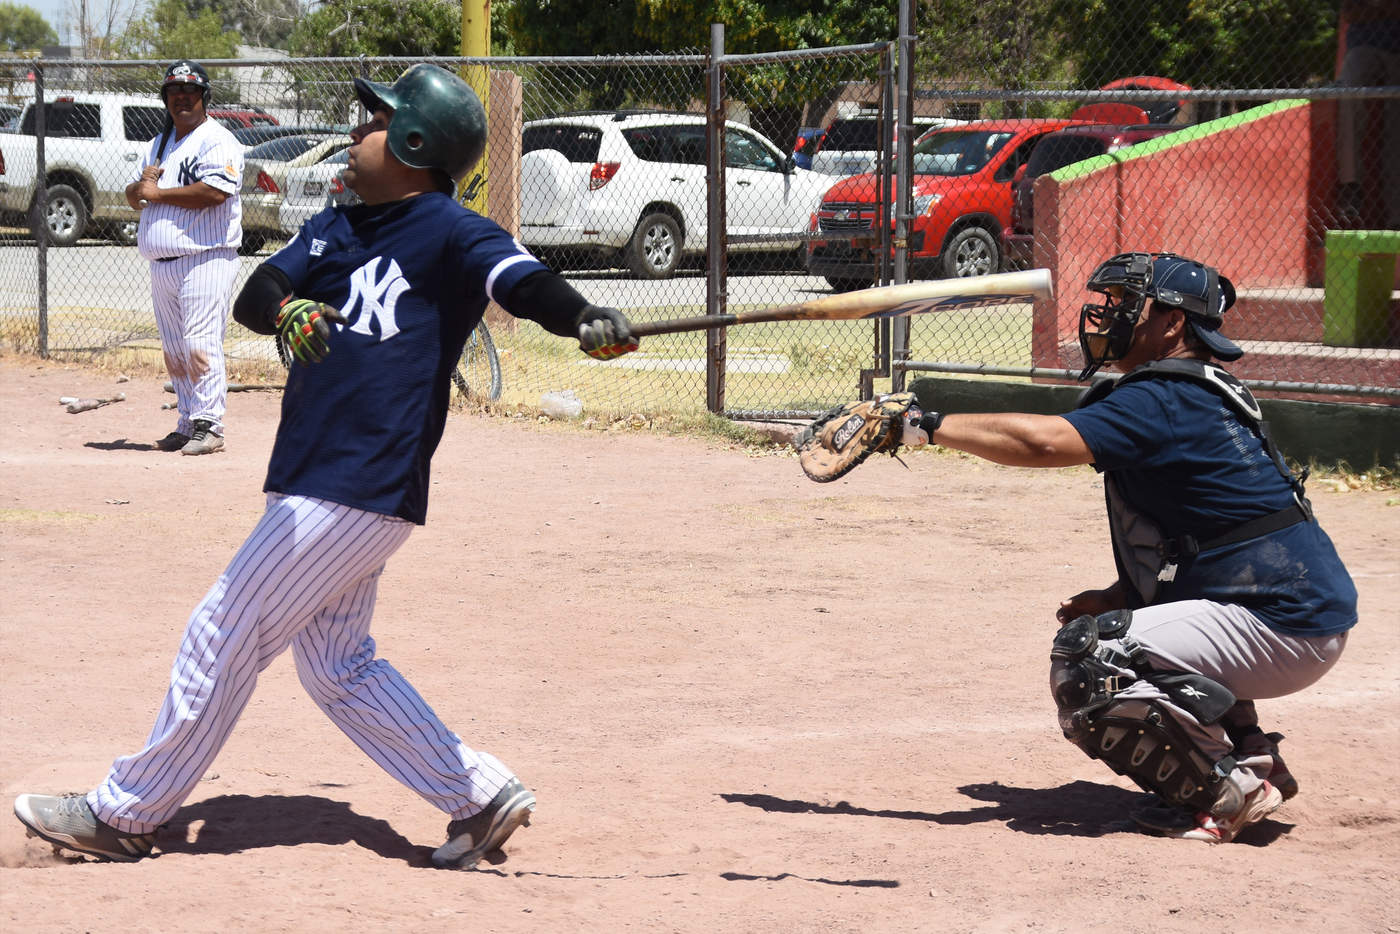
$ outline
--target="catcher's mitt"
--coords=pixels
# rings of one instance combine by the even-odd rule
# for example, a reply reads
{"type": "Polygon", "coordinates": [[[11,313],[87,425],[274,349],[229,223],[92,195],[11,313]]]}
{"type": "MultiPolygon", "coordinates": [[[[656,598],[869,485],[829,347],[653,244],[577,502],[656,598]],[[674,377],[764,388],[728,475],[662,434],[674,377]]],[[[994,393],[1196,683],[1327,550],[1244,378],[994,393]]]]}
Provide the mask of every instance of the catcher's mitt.
{"type": "MultiPolygon", "coordinates": [[[[904,441],[906,416],[917,424],[922,415],[912,392],[878,396],[874,400],[848,403],[835,407],[818,418],[794,440],[804,474],[818,482],[828,482],[840,478],[877,452],[893,455],[904,441]]],[[[926,444],[929,436],[923,435],[926,444]]]]}

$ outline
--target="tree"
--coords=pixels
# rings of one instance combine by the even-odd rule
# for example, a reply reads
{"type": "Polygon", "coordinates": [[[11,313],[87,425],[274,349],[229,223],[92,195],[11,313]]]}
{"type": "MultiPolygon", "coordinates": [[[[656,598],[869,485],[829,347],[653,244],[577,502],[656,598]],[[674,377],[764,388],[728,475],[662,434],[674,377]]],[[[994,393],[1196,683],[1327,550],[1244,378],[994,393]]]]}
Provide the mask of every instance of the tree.
{"type": "MultiPolygon", "coordinates": [[[[925,88],[960,84],[976,88],[1029,89],[1048,81],[1064,81],[1070,75],[1060,43],[1061,32],[1055,0],[921,0],[917,9],[916,85],[925,88]]],[[[1017,102],[1005,102],[993,108],[1006,116],[1025,116],[1026,110],[1017,102]]],[[[1043,107],[1031,107],[1030,115],[1041,115],[1043,107]]]]}
{"type": "Polygon", "coordinates": [[[133,20],[126,30],[113,42],[112,57],[168,61],[180,58],[200,59],[236,58],[240,38],[238,33],[225,31],[217,14],[207,9],[192,18],[183,0],[156,0],[150,11],[150,18],[133,20]]]}
{"type": "Polygon", "coordinates": [[[1155,0],[1151,3],[1123,3],[1118,0],[1059,0],[1067,52],[1078,62],[1081,86],[1095,88],[1116,78],[1141,74],[1161,75],[1194,87],[1276,87],[1305,86],[1327,80],[1333,70],[1336,47],[1336,5],[1309,0],[1155,0]]]}
{"type": "Polygon", "coordinates": [[[58,41],[57,32],[33,7],[7,2],[0,2],[0,50],[6,52],[37,51],[46,45],[56,45],[58,41]]]}
{"type": "Polygon", "coordinates": [[[442,0],[328,0],[297,24],[288,39],[291,53],[301,56],[451,56],[460,54],[461,5],[442,0]]]}
{"type": "Polygon", "coordinates": [[[237,31],[247,44],[270,48],[285,48],[290,35],[301,16],[301,7],[298,0],[186,0],[189,12],[194,16],[211,9],[220,19],[225,30],[237,31]]]}
{"type": "MultiPolygon", "coordinates": [[[[892,4],[867,0],[567,0],[513,0],[506,19],[518,53],[528,55],[632,55],[657,51],[708,50],[711,23],[725,23],[726,51],[737,54],[874,42],[894,38],[892,4]]],[[[730,70],[726,76],[728,95],[748,106],[755,126],[775,139],[793,139],[807,103],[828,94],[843,81],[873,78],[877,68],[874,55],[859,60],[811,65],[753,66],[730,70]]],[[[613,108],[636,102],[678,107],[704,99],[703,76],[699,70],[658,80],[656,68],[622,67],[589,72],[578,88],[574,106],[613,108]]]]}

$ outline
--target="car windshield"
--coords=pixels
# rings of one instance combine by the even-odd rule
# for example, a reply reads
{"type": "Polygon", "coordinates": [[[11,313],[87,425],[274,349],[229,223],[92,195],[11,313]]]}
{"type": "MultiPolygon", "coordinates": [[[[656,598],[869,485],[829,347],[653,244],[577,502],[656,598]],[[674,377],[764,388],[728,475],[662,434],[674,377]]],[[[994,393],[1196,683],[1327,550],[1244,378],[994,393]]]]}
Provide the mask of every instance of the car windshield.
{"type": "Polygon", "coordinates": [[[1087,159],[1104,154],[1107,148],[1104,140],[1098,137],[1072,134],[1052,135],[1041,140],[1036,146],[1027,164],[1025,175],[1030,178],[1087,159]]]}
{"type": "Polygon", "coordinates": [[[968,130],[951,130],[932,133],[916,144],[913,159],[914,174],[956,176],[974,174],[986,166],[1008,143],[1015,134],[1009,131],[968,130]]]}

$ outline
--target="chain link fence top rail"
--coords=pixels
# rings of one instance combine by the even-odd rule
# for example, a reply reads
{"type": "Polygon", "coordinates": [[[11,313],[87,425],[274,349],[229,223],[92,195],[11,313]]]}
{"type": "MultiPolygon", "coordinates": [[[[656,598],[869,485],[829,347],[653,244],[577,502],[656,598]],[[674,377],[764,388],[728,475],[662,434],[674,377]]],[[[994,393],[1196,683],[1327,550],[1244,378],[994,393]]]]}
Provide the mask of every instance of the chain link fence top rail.
{"type": "MultiPolygon", "coordinates": [[[[982,87],[983,81],[927,82],[914,94],[913,114],[893,115],[888,45],[723,58],[725,254],[706,254],[710,179],[705,143],[707,55],[431,60],[461,72],[486,98],[490,113],[488,155],[463,197],[512,231],[591,299],[642,321],[790,303],[888,279],[893,250],[904,249],[911,279],[1042,265],[1055,273],[1055,301],[920,318],[903,332],[867,322],[809,322],[735,327],[716,354],[701,332],[646,339],[640,352],[604,365],[589,361],[572,344],[494,309],[488,312],[508,404],[536,405],[544,392],[572,389],[593,413],[704,411],[707,375],[719,367],[727,413],[768,417],[813,413],[858,392],[874,376],[895,386],[907,371],[1057,377],[1079,368],[1074,330],[1092,265],[1120,249],[1173,250],[1218,266],[1240,290],[1225,330],[1249,352],[1233,369],[1259,387],[1393,401],[1400,392],[1400,342],[1391,290],[1399,245],[1388,213],[1400,185],[1367,184],[1351,202],[1336,173],[1341,127],[1352,127],[1361,168],[1382,173],[1375,118],[1400,102],[1400,88],[1334,88],[1219,91],[1143,87],[1106,90],[982,87]],[[915,179],[910,205],[890,205],[902,132],[915,179]],[[795,144],[830,130],[832,146],[815,160],[795,144]],[[910,235],[905,245],[889,238],[895,209],[906,211],[910,235]],[[721,295],[707,288],[707,270],[720,263],[721,295]]],[[[31,126],[0,134],[0,152],[12,168],[0,180],[0,314],[9,346],[61,355],[131,350],[159,355],[146,266],[131,245],[135,218],[121,194],[163,116],[156,91],[166,62],[0,61],[0,101],[32,101],[39,69],[46,102],[47,199],[32,211],[21,177],[38,141],[31,126]],[[33,235],[41,226],[74,245],[39,249],[33,235]],[[95,113],[120,113],[112,125],[94,126],[95,113]]],[[[390,84],[414,59],[290,59],[208,62],[215,91],[211,112],[245,140],[243,280],[313,212],[348,197],[337,177],[350,127],[361,119],[351,83],[357,74],[390,84]]],[[[229,324],[230,377],[279,365],[273,343],[229,324]]]]}

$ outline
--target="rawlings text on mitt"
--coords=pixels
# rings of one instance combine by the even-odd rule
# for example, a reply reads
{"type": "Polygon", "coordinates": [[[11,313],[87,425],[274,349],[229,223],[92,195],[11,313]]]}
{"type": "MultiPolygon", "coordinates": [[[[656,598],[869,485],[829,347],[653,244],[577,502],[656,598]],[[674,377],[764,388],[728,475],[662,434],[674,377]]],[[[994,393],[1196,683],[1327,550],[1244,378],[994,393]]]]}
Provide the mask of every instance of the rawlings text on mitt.
{"type": "MultiPolygon", "coordinates": [[[[877,452],[894,455],[901,444],[928,443],[929,435],[920,423],[929,420],[917,405],[914,394],[906,392],[877,396],[874,400],[848,403],[833,408],[818,418],[794,440],[804,474],[818,482],[828,482],[840,478],[877,452]]],[[[935,415],[934,426],[942,418],[935,415]]]]}

